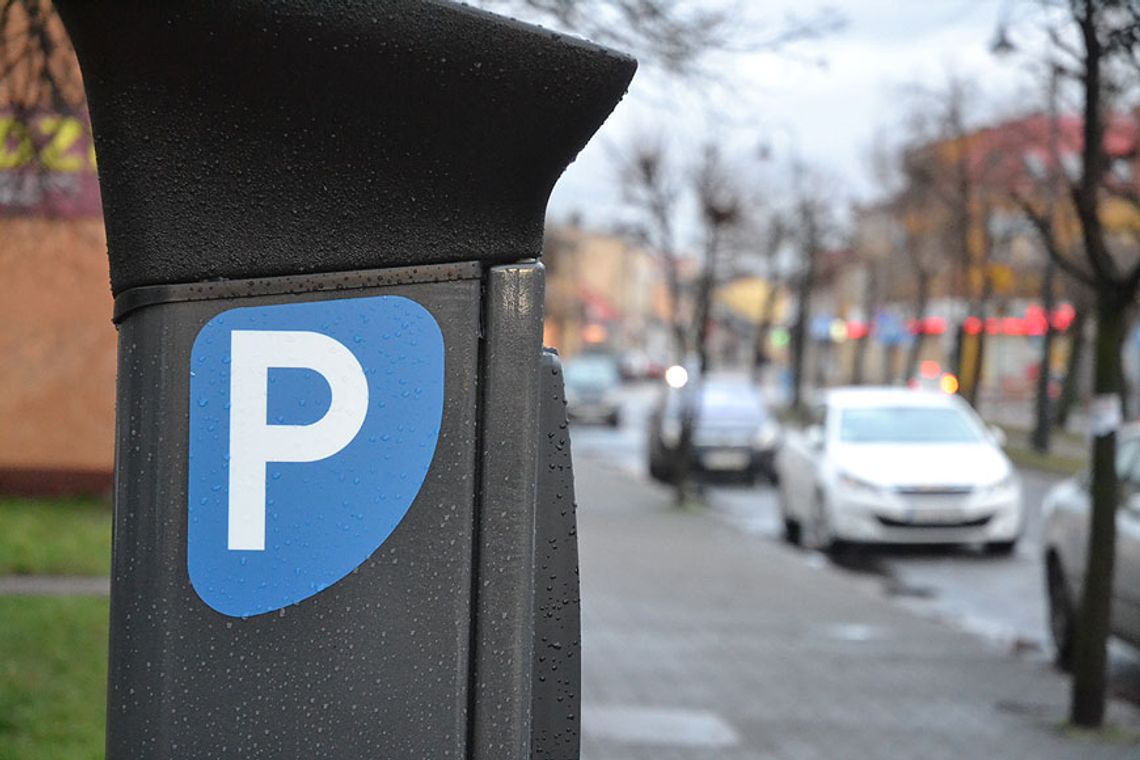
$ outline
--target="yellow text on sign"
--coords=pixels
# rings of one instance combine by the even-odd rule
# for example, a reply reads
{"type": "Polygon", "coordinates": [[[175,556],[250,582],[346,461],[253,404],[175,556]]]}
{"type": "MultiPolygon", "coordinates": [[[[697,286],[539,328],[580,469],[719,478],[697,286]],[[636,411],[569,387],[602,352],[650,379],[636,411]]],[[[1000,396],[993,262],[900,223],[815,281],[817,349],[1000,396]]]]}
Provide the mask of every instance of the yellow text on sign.
{"type": "Polygon", "coordinates": [[[66,173],[76,173],[95,169],[95,156],[93,143],[88,139],[85,123],[80,118],[54,115],[45,115],[35,119],[31,126],[12,116],[0,116],[0,170],[11,170],[25,167],[38,158],[38,164],[48,171],[66,173]]]}

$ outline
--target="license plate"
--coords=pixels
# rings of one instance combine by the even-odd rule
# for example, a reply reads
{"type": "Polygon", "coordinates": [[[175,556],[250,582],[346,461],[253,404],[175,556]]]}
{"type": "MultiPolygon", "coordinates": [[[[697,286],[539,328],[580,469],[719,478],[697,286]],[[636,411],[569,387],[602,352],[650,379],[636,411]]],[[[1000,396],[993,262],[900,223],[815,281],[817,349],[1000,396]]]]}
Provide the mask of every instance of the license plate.
{"type": "Polygon", "coordinates": [[[908,521],[913,524],[920,525],[925,524],[932,525],[957,523],[963,521],[963,514],[961,510],[951,509],[913,509],[908,514],[908,521]]]}
{"type": "Polygon", "coordinates": [[[702,457],[702,463],[705,468],[711,470],[736,470],[745,469],[748,465],[750,460],[748,452],[730,451],[719,451],[706,454],[702,457]]]}

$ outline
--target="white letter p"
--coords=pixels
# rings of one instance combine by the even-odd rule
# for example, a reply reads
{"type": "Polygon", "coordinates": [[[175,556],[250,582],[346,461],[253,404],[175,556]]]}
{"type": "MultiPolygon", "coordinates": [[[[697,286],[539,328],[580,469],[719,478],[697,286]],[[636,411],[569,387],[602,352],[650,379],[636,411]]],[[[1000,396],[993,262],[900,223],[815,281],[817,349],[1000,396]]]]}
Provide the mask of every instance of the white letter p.
{"type": "Polygon", "coordinates": [[[270,462],[313,462],[332,456],[347,446],[357,435],[366,417],[368,406],[368,386],[363,369],[354,354],[340,342],[323,334],[307,331],[278,331],[234,330],[231,334],[228,550],[264,551],[266,535],[266,465],[270,462]],[[327,381],[331,392],[329,408],[320,420],[306,425],[268,424],[268,372],[269,368],[297,368],[315,371],[327,381]]]}

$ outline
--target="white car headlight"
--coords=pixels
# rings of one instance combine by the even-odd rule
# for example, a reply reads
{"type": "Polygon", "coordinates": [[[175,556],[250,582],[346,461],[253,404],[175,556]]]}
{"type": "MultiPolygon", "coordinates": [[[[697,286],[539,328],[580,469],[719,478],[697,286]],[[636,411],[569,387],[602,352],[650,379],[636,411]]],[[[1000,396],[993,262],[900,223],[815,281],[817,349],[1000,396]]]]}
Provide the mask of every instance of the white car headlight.
{"type": "Polygon", "coordinates": [[[853,490],[876,493],[882,492],[882,488],[878,485],[867,480],[858,477],[846,472],[840,472],[838,475],[838,483],[842,486],[853,490]]]}
{"type": "Polygon", "coordinates": [[[1011,472],[996,482],[984,487],[980,489],[983,493],[989,494],[993,494],[1009,490],[1017,486],[1018,482],[1017,474],[1011,472]]]}
{"type": "Polygon", "coordinates": [[[772,421],[768,421],[761,424],[754,437],[753,442],[753,448],[759,450],[766,450],[774,448],[777,444],[779,440],[781,432],[779,425],[772,421]]]}

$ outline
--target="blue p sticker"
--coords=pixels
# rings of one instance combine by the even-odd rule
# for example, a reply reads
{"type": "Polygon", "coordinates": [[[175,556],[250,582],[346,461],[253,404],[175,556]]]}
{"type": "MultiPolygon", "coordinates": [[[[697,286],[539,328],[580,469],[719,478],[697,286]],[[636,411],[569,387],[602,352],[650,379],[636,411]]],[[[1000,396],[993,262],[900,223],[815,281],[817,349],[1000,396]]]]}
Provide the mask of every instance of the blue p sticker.
{"type": "Polygon", "coordinates": [[[193,587],[204,602],[222,614],[244,617],[277,610],[305,599],[335,583],[368,559],[395,530],[420,490],[437,446],[443,405],[444,349],[440,329],[428,310],[404,297],[380,296],[231,309],[214,317],[198,333],[191,352],[188,511],[188,572],[193,587]]]}

